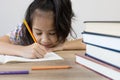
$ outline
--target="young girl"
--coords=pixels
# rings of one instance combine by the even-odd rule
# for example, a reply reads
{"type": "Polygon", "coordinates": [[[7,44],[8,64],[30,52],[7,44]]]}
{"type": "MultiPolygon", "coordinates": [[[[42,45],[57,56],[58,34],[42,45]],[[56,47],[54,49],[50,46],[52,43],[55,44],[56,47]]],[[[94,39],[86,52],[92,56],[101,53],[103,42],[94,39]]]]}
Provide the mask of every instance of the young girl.
{"type": "Polygon", "coordinates": [[[34,43],[34,42],[26,27],[25,28],[25,24],[18,25],[16,29],[13,31],[12,31],[7,35],[0,37],[0,54],[4,54],[11,55],[19,56],[29,58],[40,58],[44,57],[45,53],[49,52],[47,51],[52,51],[70,49],[85,49],[85,44],[82,43],[81,39],[76,40],[78,41],[66,42],[66,40],[69,33],[70,35],[71,29],[72,31],[71,24],[71,20],[74,15],[72,9],[70,0],[34,0],[29,6],[26,12],[25,19],[30,27],[31,30],[37,41],[37,43],[34,43]],[[77,43],[77,45],[79,44],[81,46],[76,46],[77,43]]]}

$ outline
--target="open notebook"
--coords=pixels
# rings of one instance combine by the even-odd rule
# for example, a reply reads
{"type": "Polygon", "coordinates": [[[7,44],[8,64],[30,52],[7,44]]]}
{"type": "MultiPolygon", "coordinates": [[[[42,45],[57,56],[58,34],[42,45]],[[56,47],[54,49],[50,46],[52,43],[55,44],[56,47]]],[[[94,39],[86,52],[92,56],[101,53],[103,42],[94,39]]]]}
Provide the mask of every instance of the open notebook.
{"type": "Polygon", "coordinates": [[[41,61],[54,60],[63,60],[63,58],[58,55],[57,54],[53,52],[51,52],[47,53],[44,57],[45,58],[35,59],[30,59],[21,57],[13,56],[4,55],[0,55],[0,63],[4,64],[8,62],[30,62],[41,61]]]}

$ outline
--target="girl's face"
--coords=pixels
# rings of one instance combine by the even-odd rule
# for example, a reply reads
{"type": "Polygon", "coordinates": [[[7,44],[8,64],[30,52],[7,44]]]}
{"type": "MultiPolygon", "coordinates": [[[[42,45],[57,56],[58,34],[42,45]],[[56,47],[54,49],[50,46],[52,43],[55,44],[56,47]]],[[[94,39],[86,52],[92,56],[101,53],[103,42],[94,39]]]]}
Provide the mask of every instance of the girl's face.
{"type": "Polygon", "coordinates": [[[53,12],[49,11],[50,12],[39,11],[41,10],[36,10],[34,15],[35,15],[33,19],[32,26],[32,30],[34,35],[37,40],[38,43],[46,47],[46,48],[50,48],[56,46],[57,44],[57,37],[54,25],[54,17],[53,12]]]}

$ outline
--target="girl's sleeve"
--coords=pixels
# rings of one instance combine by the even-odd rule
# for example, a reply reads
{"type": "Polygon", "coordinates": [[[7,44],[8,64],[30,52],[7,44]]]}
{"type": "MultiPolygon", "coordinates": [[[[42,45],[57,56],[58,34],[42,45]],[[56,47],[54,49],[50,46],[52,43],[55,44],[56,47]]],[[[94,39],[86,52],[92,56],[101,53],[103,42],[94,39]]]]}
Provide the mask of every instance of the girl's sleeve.
{"type": "Polygon", "coordinates": [[[7,34],[10,38],[10,41],[14,44],[19,44],[20,42],[20,36],[21,36],[20,32],[22,28],[21,24],[20,24],[16,27],[14,28],[16,29],[14,29],[7,34]]]}

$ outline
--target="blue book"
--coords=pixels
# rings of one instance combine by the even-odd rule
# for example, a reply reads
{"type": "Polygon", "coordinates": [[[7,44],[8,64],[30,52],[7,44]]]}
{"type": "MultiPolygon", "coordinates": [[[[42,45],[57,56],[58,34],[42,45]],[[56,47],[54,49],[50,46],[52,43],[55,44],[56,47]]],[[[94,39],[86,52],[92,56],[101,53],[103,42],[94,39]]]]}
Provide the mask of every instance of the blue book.
{"type": "Polygon", "coordinates": [[[100,61],[108,64],[120,69],[120,53],[118,52],[113,51],[106,49],[100,47],[87,44],[86,47],[86,54],[85,55],[93,58],[100,61]]]}
{"type": "Polygon", "coordinates": [[[90,44],[95,46],[99,46],[99,47],[103,48],[117,52],[119,52],[120,54],[120,37],[116,36],[109,36],[104,34],[96,33],[88,32],[84,32],[83,35],[83,42],[87,43],[85,44],[90,44]]]}

